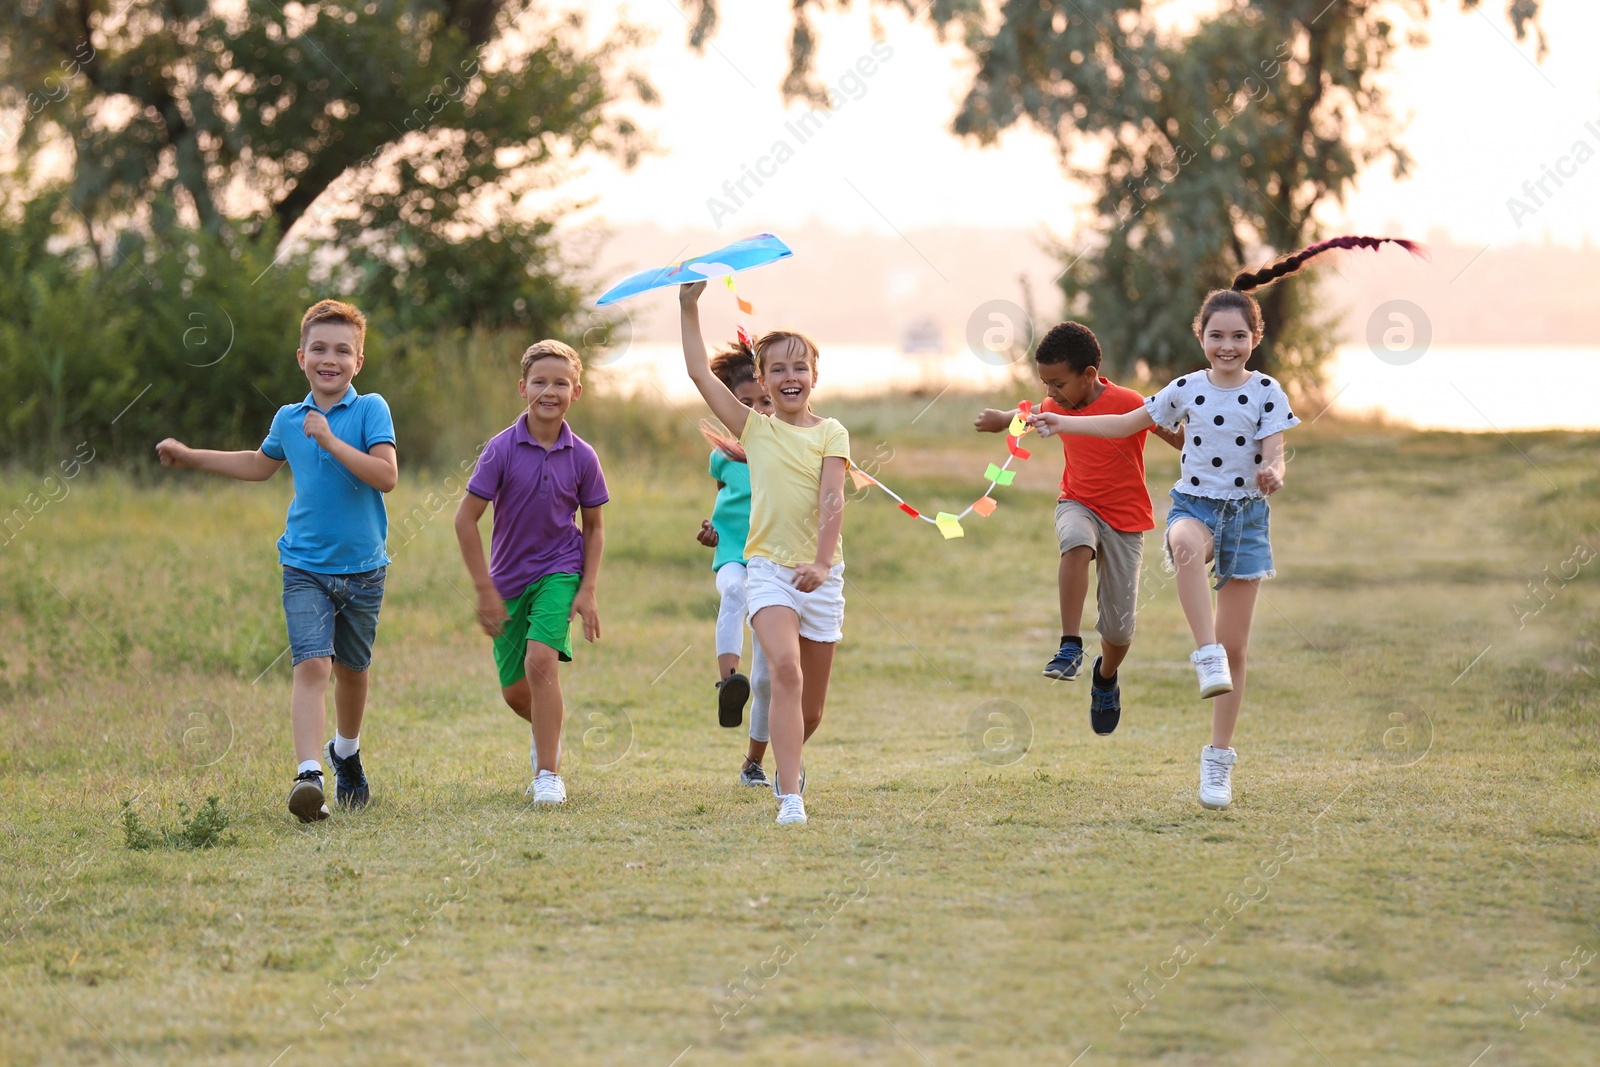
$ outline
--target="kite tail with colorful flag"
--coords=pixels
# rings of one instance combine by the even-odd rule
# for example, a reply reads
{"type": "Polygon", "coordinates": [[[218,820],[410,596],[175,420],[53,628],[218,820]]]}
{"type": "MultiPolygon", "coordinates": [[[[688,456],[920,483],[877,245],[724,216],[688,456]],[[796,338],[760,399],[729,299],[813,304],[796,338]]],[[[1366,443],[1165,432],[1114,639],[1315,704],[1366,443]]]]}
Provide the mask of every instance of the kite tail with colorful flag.
{"type": "Polygon", "coordinates": [[[870,485],[880,488],[897,503],[899,509],[911,517],[934,525],[947,540],[966,536],[961,521],[974,512],[983,517],[991,515],[998,505],[992,494],[997,486],[1010,486],[1017,475],[1011,467],[1013,460],[1028,460],[1032,452],[1020,447],[1020,439],[1032,430],[1022,416],[1031,411],[1032,401],[1025,400],[1019,403],[1020,415],[1014,416],[1007,433],[1007,447],[1010,454],[1004,464],[989,463],[983,475],[990,483],[980,498],[959,513],[938,512],[932,517],[922,513],[886,485],[851,463],[849,473],[856,488],[860,489],[870,485]]]}

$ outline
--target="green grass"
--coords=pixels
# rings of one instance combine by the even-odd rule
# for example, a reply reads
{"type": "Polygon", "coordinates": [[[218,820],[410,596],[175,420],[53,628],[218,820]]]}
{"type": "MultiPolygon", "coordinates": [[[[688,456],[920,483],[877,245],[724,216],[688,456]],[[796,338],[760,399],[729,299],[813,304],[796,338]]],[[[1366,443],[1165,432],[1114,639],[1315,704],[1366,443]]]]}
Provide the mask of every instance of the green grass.
{"type": "MultiPolygon", "coordinates": [[[[1577,945],[1599,950],[1600,559],[1584,566],[1518,629],[1528,583],[1600,538],[1593,437],[1414,434],[1326,421],[1294,434],[1288,489],[1273,502],[1277,568],[1258,609],[1233,808],[1205,813],[1192,796],[1209,719],[1186,663],[1188,637],[1151,535],[1139,635],[1124,677],[1124,724],[1111,739],[1089,733],[1084,683],[1051,685],[1037,675],[1057,636],[1051,511],[1059,454],[1043,446],[993,515],[950,544],[873,494],[847,508],[848,612],[825,724],[808,752],[810,826],[778,829],[771,796],[734,786],[743,734],[714,726],[711,570],[693,535],[711,500],[690,416],[655,426],[660,448],[602,448],[613,492],[601,602],[605,638],[567,667],[569,805],[556,812],[526,808],[527,730],[500,703],[445,509],[425,504],[451,473],[408,471],[390,514],[420,516],[395,549],[362,743],[376,798],[370,810],[302,828],[284,810],[292,769],[275,542],[290,488],[89,473],[0,552],[0,833],[0,1062],[294,1064],[1070,1064],[1195,1064],[1433,1064],[1492,1067],[1585,1061],[1600,1044],[1600,958],[1560,985],[1577,945]],[[231,823],[214,848],[129,850],[123,802],[149,827],[173,827],[215,794],[231,823]],[[1021,758],[1004,765],[980,743],[1008,723],[1021,758]],[[1549,977],[1546,1007],[1517,1026],[1533,980],[1549,977]]],[[[999,441],[965,430],[974,403],[949,396],[915,419],[927,400],[839,406],[860,456],[888,456],[880,475],[920,507],[964,506],[999,441]]],[[[1162,506],[1177,460],[1152,443],[1151,493],[1162,506]]],[[[14,474],[0,499],[21,500],[35,480],[14,474]]]]}

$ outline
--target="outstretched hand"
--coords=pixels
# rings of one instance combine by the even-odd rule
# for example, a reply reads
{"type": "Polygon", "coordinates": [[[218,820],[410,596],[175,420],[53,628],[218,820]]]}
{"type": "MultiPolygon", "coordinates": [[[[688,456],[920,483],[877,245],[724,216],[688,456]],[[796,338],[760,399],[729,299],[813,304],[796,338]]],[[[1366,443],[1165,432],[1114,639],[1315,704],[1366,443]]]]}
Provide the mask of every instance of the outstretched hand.
{"type": "Polygon", "coordinates": [[[168,467],[180,467],[184,465],[183,460],[188,450],[185,445],[173,438],[167,438],[157,444],[156,449],[161,465],[168,467]]]}
{"type": "Polygon", "coordinates": [[[691,284],[681,285],[679,289],[680,307],[691,307],[696,305],[700,296],[705,290],[708,282],[702,280],[691,284]]]}
{"type": "Polygon", "coordinates": [[[1066,429],[1066,416],[1051,413],[1035,411],[1025,415],[1025,419],[1031,428],[1038,432],[1042,438],[1047,438],[1066,429]]]}
{"type": "Polygon", "coordinates": [[[980,432],[996,433],[1005,430],[1009,427],[1013,412],[1002,411],[998,409],[986,408],[979,413],[974,420],[974,428],[980,432]]]}

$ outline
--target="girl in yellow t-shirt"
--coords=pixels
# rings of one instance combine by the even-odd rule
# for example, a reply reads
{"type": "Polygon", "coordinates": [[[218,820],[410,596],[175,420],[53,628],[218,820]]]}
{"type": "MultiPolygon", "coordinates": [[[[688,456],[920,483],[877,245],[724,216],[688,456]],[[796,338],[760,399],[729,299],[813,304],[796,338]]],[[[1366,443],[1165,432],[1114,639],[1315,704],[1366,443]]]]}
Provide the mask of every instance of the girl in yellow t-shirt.
{"type": "Polygon", "coordinates": [[[821,723],[835,647],[843,635],[843,489],[849,454],[849,435],[840,422],[813,414],[808,403],[816,378],[818,351],[812,340],[799,333],[772,330],[755,340],[758,378],[776,409],[770,417],[746,407],[710,369],[698,315],[698,300],[706,285],[702,282],[680,287],[681,328],[687,371],[714,414],[738,437],[747,457],[752,489],[747,557],[747,608],[772,678],[769,729],[776,766],[774,789],[779,799],[778,824],[806,823],[801,747],[821,723]]]}

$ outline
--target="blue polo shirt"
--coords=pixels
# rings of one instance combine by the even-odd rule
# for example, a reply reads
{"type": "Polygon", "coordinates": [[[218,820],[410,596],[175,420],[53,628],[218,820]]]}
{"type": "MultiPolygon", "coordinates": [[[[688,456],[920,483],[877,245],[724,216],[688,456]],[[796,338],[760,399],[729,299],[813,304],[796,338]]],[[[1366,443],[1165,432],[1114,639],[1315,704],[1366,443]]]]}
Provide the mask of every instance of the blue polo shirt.
{"type": "MultiPolygon", "coordinates": [[[[288,461],[296,491],[288,510],[285,532],[278,542],[281,564],[316,573],[346,574],[367,572],[386,565],[387,515],[382,493],[365,483],[303,432],[305,414],[317,406],[310,392],[302,402],[279,408],[260,450],[271,459],[288,461]]],[[[352,384],[342,398],[324,413],[335,437],[367,453],[377,444],[396,442],[389,406],[379,394],[359,395],[352,384]]]]}

